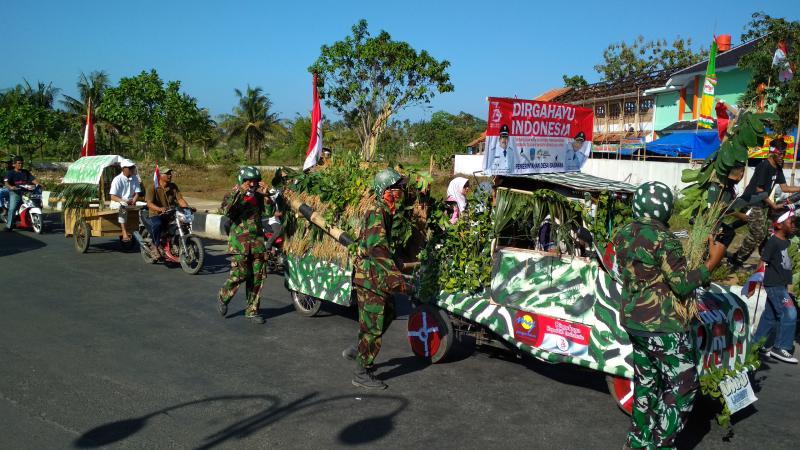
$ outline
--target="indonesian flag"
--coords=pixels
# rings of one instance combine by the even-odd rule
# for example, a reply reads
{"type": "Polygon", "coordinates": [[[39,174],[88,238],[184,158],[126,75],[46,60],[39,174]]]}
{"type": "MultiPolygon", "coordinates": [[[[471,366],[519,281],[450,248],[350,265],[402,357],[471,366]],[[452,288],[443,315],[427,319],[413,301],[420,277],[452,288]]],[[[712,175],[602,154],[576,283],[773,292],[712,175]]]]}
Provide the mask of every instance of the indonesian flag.
{"type": "Polygon", "coordinates": [[[788,59],[788,55],[786,43],[784,40],[778,41],[778,47],[774,54],[772,63],[773,67],[777,67],[779,71],[778,78],[780,82],[787,82],[793,78],[793,68],[788,59]]]}
{"type": "Polygon", "coordinates": [[[750,297],[754,294],[756,289],[760,283],[763,283],[764,277],[765,265],[763,261],[761,261],[757,269],[748,279],[744,284],[741,291],[741,295],[744,296],[750,297]]]}
{"type": "Polygon", "coordinates": [[[93,156],[96,154],[95,147],[94,124],[93,125],[92,114],[91,99],[89,99],[88,106],[86,127],[85,127],[83,143],[80,157],[89,156],[93,156]]]}
{"type": "Polygon", "coordinates": [[[322,121],[320,105],[317,88],[317,75],[315,72],[313,84],[313,105],[311,117],[311,133],[310,140],[305,160],[303,166],[304,171],[316,165],[322,150],[323,141],[322,130],[322,121]]]}
{"type": "Polygon", "coordinates": [[[710,54],[703,89],[703,93],[701,102],[700,115],[698,122],[698,126],[709,129],[714,126],[714,120],[711,114],[714,107],[714,103],[715,89],[717,82],[715,70],[715,61],[717,53],[717,44],[715,39],[711,45],[710,54]]]}
{"type": "Polygon", "coordinates": [[[153,176],[154,189],[157,189],[159,185],[160,175],[158,164],[156,162],[156,164],[153,176]]]}

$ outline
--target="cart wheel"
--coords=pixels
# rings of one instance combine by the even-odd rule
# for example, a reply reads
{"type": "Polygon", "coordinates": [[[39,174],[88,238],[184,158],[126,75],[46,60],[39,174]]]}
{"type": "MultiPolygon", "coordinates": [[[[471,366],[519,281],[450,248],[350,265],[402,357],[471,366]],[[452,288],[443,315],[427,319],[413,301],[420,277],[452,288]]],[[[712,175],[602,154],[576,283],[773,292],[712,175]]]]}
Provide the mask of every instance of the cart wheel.
{"type": "Polygon", "coordinates": [[[84,219],[79,219],[75,224],[73,229],[74,241],[75,249],[80,253],[84,253],[87,251],[89,244],[91,235],[91,231],[89,226],[84,219]]]}
{"type": "Polygon", "coordinates": [[[407,323],[408,331],[408,339],[412,350],[415,355],[432,363],[436,363],[444,359],[452,346],[453,336],[452,323],[446,312],[439,308],[426,304],[422,304],[413,310],[409,316],[407,323]]]}
{"type": "Polygon", "coordinates": [[[147,264],[152,264],[156,262],[156,258],[151,257],[148,249],[146,243],[149,238],[149,232],[145,229],[141,231],[142,242],[139,244],[140,249],[140,253],[144,262],[147,264]]]}
{"type": "Polygon", "coordinates": [[[180,263],[183,270],[185,272],[192,275],[196,274],[202,269],[204,261],[204,247],[202,242],[197,236],[190,236],[186,241],[186,252],[180,252],[180,263]]]}
{"type": "Polygon", "coordinates": [[[297,312],[302,316],[311,317],[316,315],[320,309],[322,304],[322,300],[313,297],[309,295],[303,294],[295,291],[291,291],[293,304],[297,312]]]}
{"type": "Polygon", "coordinates": [[[629,416],[632,412],[634,394],[633,390],[634,386],[632,379],[610,375],[606,375],[606,380],[609,391],[612,397],[620,408],[629,416]]]}

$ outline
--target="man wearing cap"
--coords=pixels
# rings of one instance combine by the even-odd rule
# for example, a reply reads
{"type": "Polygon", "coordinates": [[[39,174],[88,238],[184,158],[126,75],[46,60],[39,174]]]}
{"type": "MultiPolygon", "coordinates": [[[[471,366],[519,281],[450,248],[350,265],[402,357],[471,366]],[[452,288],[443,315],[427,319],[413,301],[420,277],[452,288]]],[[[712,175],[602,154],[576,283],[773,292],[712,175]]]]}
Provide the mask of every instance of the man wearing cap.
{"type": "Polygon", "coordinates": [[[127,207],[135,205],[136,201],[140,199],[142,194],[141,182],[135,169],[135,163],[128,159],[123,159],[120,164],[122,171],[112,181],[110,191],[111,202],[110,207],[118,210],[118,220],[121,230],[121,238],[123,242],[130,242],[131,238],[126,228],[127,218],[127,207]]]}
{"type": "MultiPolygon", "coordinates": [[[[0,209],[8,207],[9,193],[8,189],[4,183],[0,182],[0,209]]],[[[13,159],[10,155],[3,159],[4,168],[3,175],[9,171],[13,170],[13,159]]]]}
{"type": "Polygon", "coordinates": [[[499,138],[489,154],[488,168],[493,175],[503,175],[513,173],[515,152],[509,142],[509,130],[508,126],[504,124],[501,128],[499,138]]]}
{"type": "Polygon", "coordinates": [[[161,251],[160,239],[162,224],[162,214],[170,208],[179,206],[183,208],[189,208],[188,204],[184,199],[179,189],[176,184],[172,183],[173,170],[169,168],[163,168],[160,172],[159,184],[152,189],[146,192],[146,198],[151,224],[152,239],[155,249],[160,255],[161,251]]]}
{"type": "Polygon", "coordinates": [[[800,192],[800,187],[787,185],[783,172],[783,165],[786,148],[786,144],[781,137],[771,142],[768,158],[760,163],[755,170],[753,176],[741,196],[744,201],[749,202],[753,196],[767,192],[766,198],[751,209],[748,215],[748,233],[737,252],[729,257],[729,261],[734,267],[741,266],[749,257],[755,248],[761,244],[767,236],[769,231],[768,224],[768,211],[781,208],[773,202],[769,194],[773,189],[775,185],[779,185],[784,193],[800,192]]]}
{"type": "Polygon", "coordinates": [[[774,224],[774,233],[769,239],[761,252],[761,259],[765,265],[763,284],[767,295],[767,302],[756,330],[751,339],[754,344],[766,339],[774,332],[775,336],[773,347],[764,347],[759,350],[761,354],[787,363],[798,364],[798,359],[793,356],[797,312],[793,300],[788,291],[788,286],[792,284],[793,275],[792,271],[793,267],[788,251],[791,237],[796,231],[794,220],[794,210],[779,211],[774,224]]]}
{"type": "Polygon", "coordinates": [[[588,143],[585,142],[585,132],[579,131],[572,142],[568,143],[565,155],[565,171],[575,171],[580,169],[587,158],[589,153],[588,143]]]}

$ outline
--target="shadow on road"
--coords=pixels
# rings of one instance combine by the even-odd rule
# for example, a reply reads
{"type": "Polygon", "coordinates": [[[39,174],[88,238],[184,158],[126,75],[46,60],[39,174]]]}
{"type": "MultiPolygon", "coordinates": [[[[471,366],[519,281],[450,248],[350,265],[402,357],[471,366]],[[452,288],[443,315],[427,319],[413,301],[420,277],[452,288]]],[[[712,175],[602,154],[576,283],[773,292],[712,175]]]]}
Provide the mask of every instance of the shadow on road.
{"type": "Polygon", "coordinates": [[[197,275],[215,274],[228,272],[230,268],[230,263],[228,259],[228,255],[223,253],[219,254],[213,254],[206,250],[203,267],[197,275]]]}
{"type": "Polygon", "coordinates": [[[382,380],[388,380],[415,372],[426,368],[429,364],[423,360],[415,356],[406,356],[408,357],[395,358],[381,363],[375,364],[375,369],[385,369],[391,367],[388,371],[376,374],[382,380]]]}
{"type": "Polygon", "coordinates": [[[12,255],[38,249],[46,246],[46,244],[35,238],[32,232],[24,231],[5,232],[4,225],[0,225],[0,257],[12,255]]]}
{"type": "Polygon", "coordinates": [[[73,442],[74,446],[80,448],[93,448],[110,445],[128,438],[144,428],[150,418],[178,409],[206,403],[257,400],[263,401],[269,405],[260,412],[235,422],[221,430],[205,437],[198,449],[209,449],[231,440],[238,440],[248,437],[261,430],[294,414],[302,411],[310,415],[327,408],[351,409],[354,400],[370,406],[379,405],[382,414],[355,421],[344,427],[337,435],[338,441],[346,445],[357,445],[372,442],[390,434],[394,428],[394,418],[408,407],[408,400],[402,397],[377,395],[362,395],[355,399],[353,395],[347,395],[318,399],[319,393],[313,392],[284,405],[281,399],[272,395],[223,396],[178,404],[139,417],[126,419],[101,425],[84,433],[73,442]]]}
{"type": "MultiPolygon", "coordinates": [[[[268,320],[284,315],[294,311],[295,309],[292,304],[288,304],[278,308],[259,308],[258,313],[263,317],[268,320]]],[[[228,315],[224,318],[228,319],[239,316],[245,316],[245,311],[247,310],[243,309],[228,315]]]]}

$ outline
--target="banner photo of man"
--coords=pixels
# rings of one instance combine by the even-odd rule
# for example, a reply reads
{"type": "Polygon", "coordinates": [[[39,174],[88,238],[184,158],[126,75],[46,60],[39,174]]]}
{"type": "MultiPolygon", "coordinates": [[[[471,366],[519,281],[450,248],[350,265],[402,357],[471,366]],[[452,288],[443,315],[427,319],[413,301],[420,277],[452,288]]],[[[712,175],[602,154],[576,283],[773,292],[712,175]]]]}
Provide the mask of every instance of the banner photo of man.
{"type": "Polygon", "coordinates": [[[485,175],[512,175],[579,171],[591,153],[591,147],[593,123],[593,113],[592,109],[563,104],[526,100],[490,97],[483,167],[485,175]]]}

